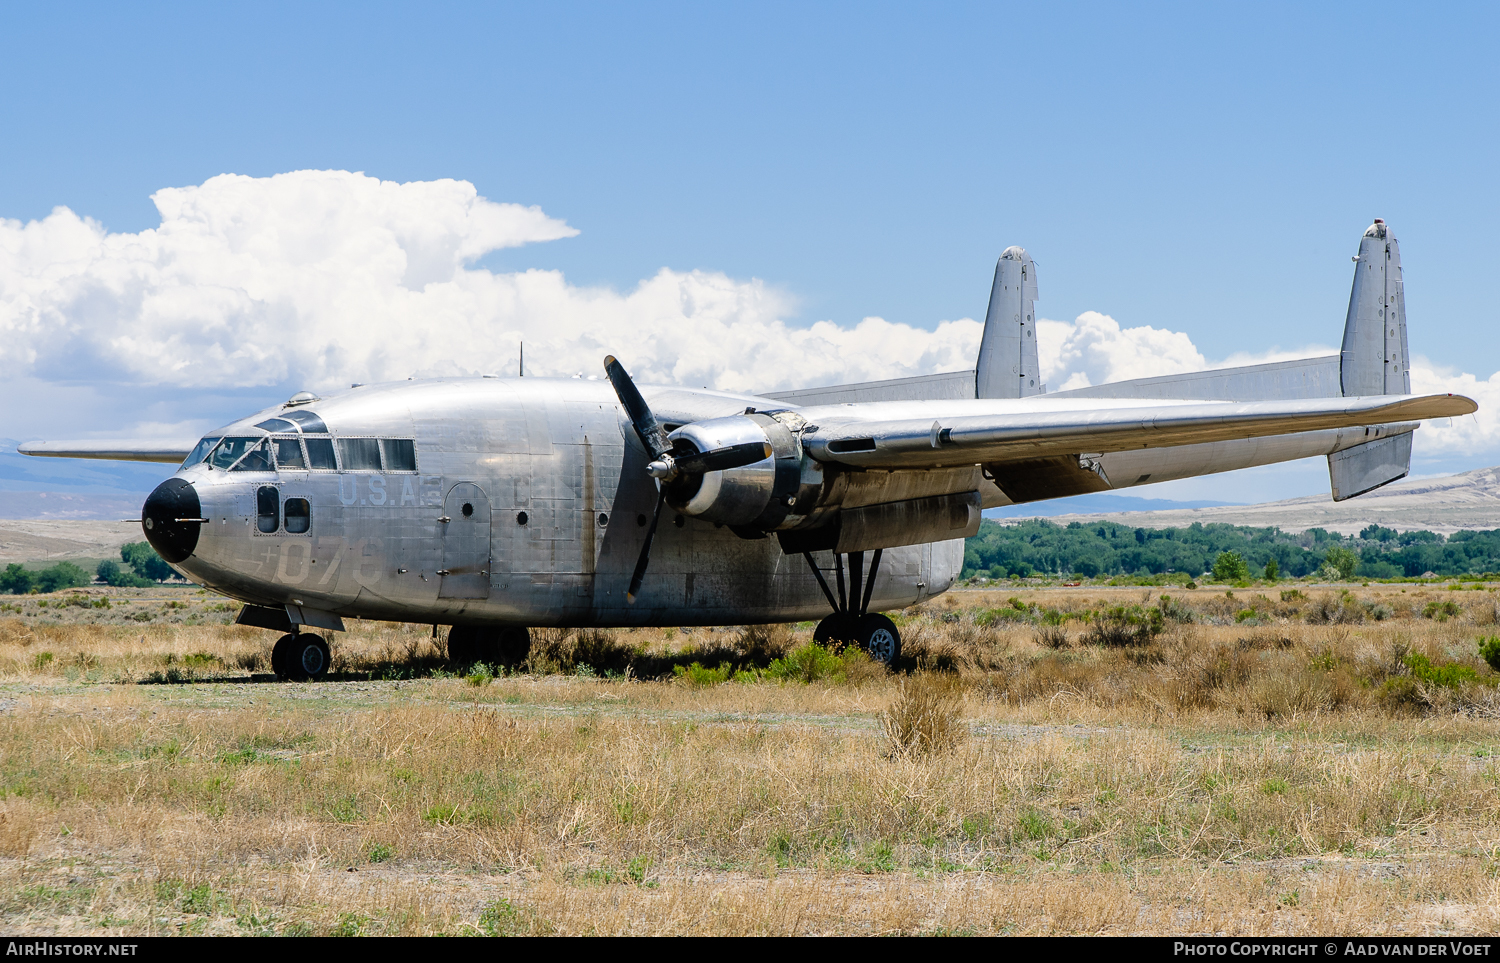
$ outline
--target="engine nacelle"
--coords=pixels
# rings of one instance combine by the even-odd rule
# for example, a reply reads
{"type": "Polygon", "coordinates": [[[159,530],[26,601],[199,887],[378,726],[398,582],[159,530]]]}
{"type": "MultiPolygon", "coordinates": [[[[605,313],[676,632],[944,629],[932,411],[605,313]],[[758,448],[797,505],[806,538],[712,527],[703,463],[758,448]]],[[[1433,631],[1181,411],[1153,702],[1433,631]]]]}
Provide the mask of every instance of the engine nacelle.
{"type": "Polygon", "coordinates": [[[799,436],[771,416],[756,412],[689,423],[668,435],[677,454],[691,454],[746,443],[770,443],[772,456],[742,467],[693,475],[680,476],[666,485],[666,502],[675,512],[732,527],[744,535],[758,537],[775,529],[786,517],[798,497],[802,454],[799,436]]]}

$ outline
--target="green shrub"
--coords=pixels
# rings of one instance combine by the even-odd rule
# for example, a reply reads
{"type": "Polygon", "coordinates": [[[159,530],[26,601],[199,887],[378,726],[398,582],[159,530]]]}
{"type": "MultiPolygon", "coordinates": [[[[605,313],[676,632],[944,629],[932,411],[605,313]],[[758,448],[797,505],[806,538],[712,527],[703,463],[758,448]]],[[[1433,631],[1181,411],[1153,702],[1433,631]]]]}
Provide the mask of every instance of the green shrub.
{"type": "Polygon", "coordinates": [[[1149,644],[1165,628],[1165,618],[1160,607],[1145,608],[1139,605],[1109,607],[1095,614],[1090,628],[1083,641],[1089,644],[1107,646],[1128,646],[1149,644]]]}
{"type": "Polygon", "coordinates": [[[1484,637],[1479,640],[1478,644],[1479,656],[1495,670],[1500,673],[1500,637],[1484,637]]]}
{"type": "Polygon", "coordinates": [[[773,660],[766,670],[766,676],[783,681],[797,681],[807,683],[825,679],[841,682],[846,675],[846,659],[851,655],[864,653],[852,650],[843,657],[815,643],[792,650],[784,657],[773,660]]]}
{"type": "Polygon", "coordinates": [[[1422,617],[1445,623],[1449,618],[1459,615],[1462,610],[1458,604],[1450,600],[1428,602],[1422,610],[1422,617]]]}
{"type": "Polygon", "coordinates": [[[732,676],[732,666],[727,662],[722,662],[716,667],[707,667],[696,661],[685,667],[680,665],[673,666],[674,676],[689,685],[697,687],[704,687],[717,685],[727,682],[732,676]]]}
{"type": "Polygon", "coordinates": [[[1264,579],[1273,583],[1279,579],[1279,566],[1277,560],[1273,557],[1267,561],[1264,571],[1264,579]]]}
{"type": "Polygon", "coordinates": [[[1478,680],[1477,672],[1469,666],[1453,663],[1435,665],[1425,656],[1415,653],[1410,653],[1403,660],[1412,677],[1426,683],[1451,688],[1457,688],[1467,683],[1472,683],[1478,680]]]}

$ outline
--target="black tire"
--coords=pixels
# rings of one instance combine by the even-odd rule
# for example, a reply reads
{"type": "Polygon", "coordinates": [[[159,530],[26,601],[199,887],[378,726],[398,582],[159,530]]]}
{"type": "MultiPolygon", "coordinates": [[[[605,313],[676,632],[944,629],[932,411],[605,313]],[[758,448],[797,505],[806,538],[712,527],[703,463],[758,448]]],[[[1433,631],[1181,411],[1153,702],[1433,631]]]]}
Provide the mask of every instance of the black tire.
{"type": "Polygon", "coordinates": [[[274,645],[271,656],[271,668],[277,679],[282,680],[289,678],[289,668],[292,650],[297,645],[298,635],[289,633],[281,637],[274,645]]]}
{"type": "Polygon", "coordinates": [[[311,634],[300,634],[295,637],[295,642],[289,649],[284,665],[287,671],[287,678],[297,681],[317,681],[327,674],[331,661],[331,652],[327,643],[322,637],[311,634]]]}
{"type": "Polygon", "coordinates": [[[524,662],[529,655],[531,642],[529,632],[525,627],[455,626],[450,629],[448,640],[448,662],[456,668],[481,663],[492,666],[516,666],[524,662]]]}
{"type": "Polygon", "coordinates": [[[858,644],[876,661],[889,667],[895,664],[900,655],[901,643],[899,630],[891,619],[882,614],[872,613],[859,618],[855,627],[855,633],[858,644]]]}
{"type": "Polygon", "coordinates": [[[462,626],[452,626],[449,631],[447,639],[447,659],[450,665],[455,667],[468,666],[475,661],[475,648],[473,636],[474,631],[472,627],[462,626]]]}
{"type": "Polygon", "coordinates": [[[842,613],[835,613],[820,621],[814,631],[813,641],[821,646],[833,648],[856,640],[856,620],[854,616],[842,613]]]}
{"type": "Polygon", "coordinates": [[[529,657],[531,642],[529,631],[526,627],[508,627],[501,632],[498,649],[501,664],[512,667],[523,665],[529,657]]]}

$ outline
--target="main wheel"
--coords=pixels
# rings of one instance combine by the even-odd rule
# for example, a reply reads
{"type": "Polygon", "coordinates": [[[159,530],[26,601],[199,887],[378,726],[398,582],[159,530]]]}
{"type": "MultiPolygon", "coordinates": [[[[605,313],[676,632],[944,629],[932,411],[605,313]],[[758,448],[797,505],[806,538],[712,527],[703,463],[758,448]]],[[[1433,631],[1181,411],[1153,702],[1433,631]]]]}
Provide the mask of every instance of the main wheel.
{"type": "Polygon", "coordinates": [[[529,656],[531,645],[529,630],[524,627],[507,627],[501,632],[498,644],[499,663],[508,666],[518,666],[524,664],[529,656]]]}
{"type": "Polygon", "coordinates": [[[331,653],[328,644],[322,637],[311,634],[300,634],[294,637],[294,642],[289,648],[284,664],[287,671],[287,677],[295,681],[316,681],[326,674],[331,663],[331,653]]]}
{"type": "Polygon", "coordinates": [[[836,646],[856,640],[856,617],[845,613],[835,613],[820,621],[814,631],[813,640],[816,644],[826,647],[836,646]]]}
{"type": "Polygon", "coordinates": [[[271,667],[273,672],[278,679],[285,680],[290,676],[289,665],[292,649],[297,645],[298,634],[285,634],[274,645],[271,656],[271,667]]]}
{"type": "Polygon", "coordinates": [[[453,626],[448,635],[448,661],[455,666],[465,666],[477,663],[482,663],[493,666],[514,666],[523,663],[529,655],[531,642],[528,629],[524,627],[501,627],[453,626]]]}
{"type": "Polygon", "coordinates": [[[857,643],[870,654],[871,658],[888,666],[893,665],[899,657],[901,645],[899,631],[891,619],[882,614],[872,613],[859,618],[855,625],[854,635],[857,643]]]}

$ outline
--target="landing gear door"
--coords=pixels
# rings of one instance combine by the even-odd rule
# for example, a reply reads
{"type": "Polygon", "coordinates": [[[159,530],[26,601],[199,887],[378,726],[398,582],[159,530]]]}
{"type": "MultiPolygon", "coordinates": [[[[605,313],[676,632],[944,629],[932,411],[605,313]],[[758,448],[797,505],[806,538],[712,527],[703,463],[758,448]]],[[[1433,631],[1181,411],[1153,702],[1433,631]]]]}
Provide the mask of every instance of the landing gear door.
{"type": "Polygon", "coordinates": [[[458,483],[451,488],[445,499],[441,527],[443,567],[440,571],[439,598],[468,599],[482,599],[490,597],[491,504],[483,489],[473,483],[458,483]]]}

